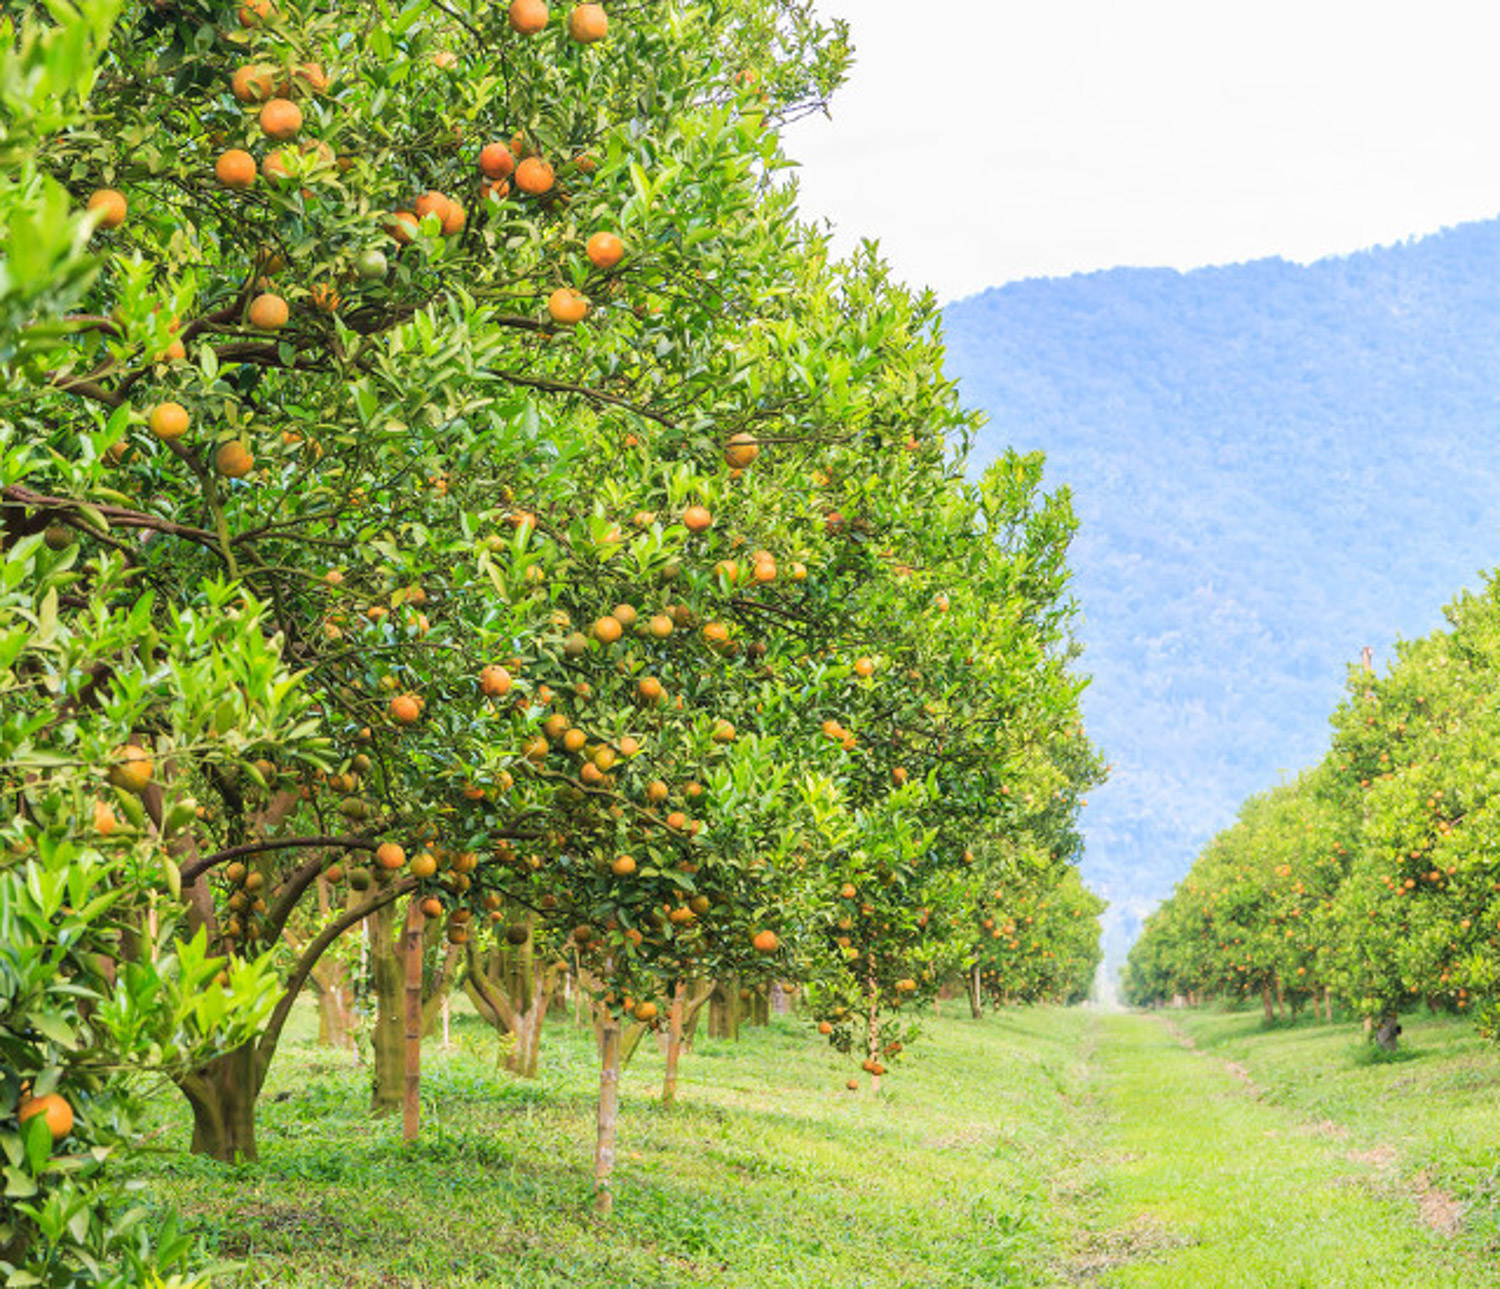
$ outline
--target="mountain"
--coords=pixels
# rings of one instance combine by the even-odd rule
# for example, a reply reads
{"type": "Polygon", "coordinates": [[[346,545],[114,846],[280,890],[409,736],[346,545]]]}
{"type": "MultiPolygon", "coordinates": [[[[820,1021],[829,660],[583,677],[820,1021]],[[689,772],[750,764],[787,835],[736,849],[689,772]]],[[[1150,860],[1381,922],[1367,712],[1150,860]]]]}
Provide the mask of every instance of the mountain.
{"type": "Polygon", "coordinates": [[[1084,704],[1091,734],[1114,766],[1110,783],[1090,795],[1084,876],[1116,906],[1115,947],[1182,874],[1210,835],[1230,822],[1241,799],[1323,754],[1329,716],[1364,645],[1383,655],[1398,636],[1422,635],[1442,623],[1441,608],[1500,553],[1500,219],[1304,266],[1275,259],[1192,271],[1125,269],[1008,284],[946,307],[949,366],[967,403],[989,413],[975,457],[983,465],[1004,445],[1045,450],[1051,485],[1070,487],[1082,525],[1072,555],[1091,685],[1084,704]]]}

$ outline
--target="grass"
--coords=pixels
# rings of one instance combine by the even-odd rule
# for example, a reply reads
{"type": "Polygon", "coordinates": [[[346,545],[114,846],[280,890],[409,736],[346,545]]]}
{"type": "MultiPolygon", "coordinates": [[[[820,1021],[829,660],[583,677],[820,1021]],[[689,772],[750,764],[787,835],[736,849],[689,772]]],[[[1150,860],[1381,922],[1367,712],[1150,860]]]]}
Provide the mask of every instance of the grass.
{"type": "Polygon", "coordinates": [[[471,1015],[456,1016],[452,1049],[424,1051],[424,1133],[415,1149],[402,1147],[398,1123],[367,1117],[367,1069],[309,1044],[305,1017],[275,1062],[260,1117],[261,1163],[229,1169],[186,1156],[187,1118],[174,1093],[163,1097],[152,1148],[133,1165],[152,1202],[176,1206],[216,1255],[241,1264],[217,1284],[284,1287],[579,1286],[809,1286],[953,1289],[1081,1284],[1120,1286],[1495,1286],[1500,1055],[1481,1048],[1462,1024],[1408,1023],[1409,1060],[1374,1064],[1349,1026],[1264,1030],[1254,1016],[1212,1013],[1147,1016],[1037,1009],[974,1021],[937,1019],[878,1097],[843,1089],[850,1069],[792,1020],[746,1031],[739,1044],[702,1039],[684,1063],[678,1110],[659,1107],[660,1054],[644,1045],[625,1074],[615,1218],[602,1224],[591,1215],[589,1177],[596,1072],[590,1035],[561,1018],[545,1036],[543,1076],[532,1083],[494,1072],[495,1038],[471,1015]],[[1421,1221],[1420,1199],[1441,1190],[1468,1207],[1457,1233],[1442,1234],[1421,1221]]]}

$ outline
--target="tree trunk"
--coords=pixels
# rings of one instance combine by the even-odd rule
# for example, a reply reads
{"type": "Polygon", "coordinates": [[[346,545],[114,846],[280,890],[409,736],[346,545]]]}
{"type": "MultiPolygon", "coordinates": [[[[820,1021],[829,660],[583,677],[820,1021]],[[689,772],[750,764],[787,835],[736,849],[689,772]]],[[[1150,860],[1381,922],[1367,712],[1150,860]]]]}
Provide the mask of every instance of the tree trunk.
{"type": "Polygon", "coordinates": [[[1403,1032],[1397,1016],[1393,1013],[1386,1013],[1381,1019],[1378,1027],[1375,1032],[1375,1041],[1382,1050],[1389,1052],[1394,1052],[1398,1050],[1399,1035],[1403,1032]]]}
{"type": "Polygon", "coordinates": [[[1267,1024],[1273,1024],[1275,1019],[1273,1009],[1273,1004],[1271,988],[1268,984],[1262,986],[1262,998],[1265,1020],[1267,1024]]]}
{"type": "Polygon", "coordinates": [[[258,1158],[255,1136],[255,1105],[260,1089],[255,1044],[248,1043],[212,1059],[203,1066],[178,1076],[177,1083],[189,1102],[193,1115],[192,1153],[204,1155],[224,1163],[253,1162],[258,1158]]]}
{"type": "Polygon", "coordinates": [[[710,1003],[709,1024],[710,1037],[737,1040],[739,1035],[740,1005],[739,977],[735,976],[726,981],[717,983],[710,1003]]]}
{"type": "Polygon", "coordinates": [[[966,976],[965,982],[971,1010],[971,1018],[975,1020],[983,1020],[981,969],[977,961],[966,976]]]}
{"type": "Polygon", "coordinates": [[[422,966],[424,931],[424,918],[416,898],[412,897],[408,902],[403,952],[405,975],[403,1121],[403,1141],[410,1143],[417,1140],[420,1129],[421,1044],[423,1029],[422,966]]]}
{"type": "Polygon", "coordinates": [[[879,1015],[878,1008],[879,998],[875,957],[873,952],[869,954],[867,983],[868,1025],[867,1042],[869,1059],[874,1068],[871,1072],[871,1091],[878,1093],[881,1081],[881,1075],[873,1071],[879,1069],[879,1015]]]}
{"type": "Polygon", "coordinates": [[[395,943],[395,908],[387,905],[365,919],[370,953],[369,963],[372,989],[376,1000],[376,1013],[371,1035],[372,1053],[372,1111],[379,1116],[393,1112],[402,1106],[402,1085],[404,1074],[404,968],[395,943]]]}
{"type": "Polygon", "coordinates": [[[342,962],[329,962],[320,966],[311,979],[317,1001],[319,1017],[319,1045],[344,1051],[353,1051],[355,1046],[353,1026],[354,991],[348,977],[347,967],[342,962]],[[321,970],[324,965],[337,969],[337,978],[331,981],[322,978],[332,974],[321,970]]]}
{"type": "Polygon", "coordinates": [[[548,1009],[562,966],[537,962],[533,943],[530,939],[512,953],[495,946],[482,955],[471,946],[466,955],[465,990],[483,1017],[501,1032],[512,1035],[512,1045],[502,1058],[503,1067],[522,1077],[535,1078],[538,1072],[540,1041],[548,1009]]]}
{"type": "Polygon", "coordinates": [[[601,1071],[594,1164],[595,1208],[600,1216],[609,1217],[613,1206],[612,1175],[615,1163],[619,1096],[621,1031],[619,1019],[605,1010],[601,1026],[601,1071]]]}
{"type": "Polygon", "coordinates": [[[1276,980],[1275,989],[1277,1004],[1278,1017],[1284,1021],[1286,1014],[1286,1004],[1283,983],[1279,975],[1276,980]]]}
{"type": "Polygon", "coordinates": [[[676,1103],[678,1070],[683,1038],[684,1016],[687,985],[679,980],[675,985],[670,1006],[662,1103],[665,1108],[671,1108],[676,1103]]]}
{"type": "Polygon", "coordinates": [[[1331,986],[1325,986],[1323,992],[1323,996],[1325,1015],[1326,1022],[1333,1023],[1333,992],[1331,986]]]}

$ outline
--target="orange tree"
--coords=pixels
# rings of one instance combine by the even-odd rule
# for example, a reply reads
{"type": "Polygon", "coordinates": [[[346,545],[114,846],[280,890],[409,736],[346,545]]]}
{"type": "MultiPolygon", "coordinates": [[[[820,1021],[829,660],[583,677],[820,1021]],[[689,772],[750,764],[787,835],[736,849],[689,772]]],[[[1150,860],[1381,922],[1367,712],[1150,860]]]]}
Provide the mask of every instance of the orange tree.
{"type": "Polygon", "coordinates": [[[1347,811],[1360,821],[1354,860],[1336,901],[1338,989],[1366,1016],[1382,1018],[1382,1040],[1393,1042],[1397,1010],[1418,998],[1435,1007],[1476,1014],[1488,1032],[1494,1032],[1500,938],[1500,876],[1494,863],[1496,788],[1500,757],[1496,736],[1494,677],[1500,664],[1500,615],[1493,581],[1479,594],[1463,594],[1447,611],[1450,628],[1399,647],[1396,660],[1384,676],[1352,672],[1349,695],[1334,716],[1335,736],[1329,767],[1347,811]]]}
{"type": "MultiPolygon", "coordinates": [[[[878,523],[867,521],[852,498],[837,527],[857,536],[868,522],[868,555],[893,573],[864,587],[878,606],[867,618],[880,630],[860,643],[871,652],[817,672],[807,708],[824,715],[819,730],[847,802],[847,840],[828,876],[839,897],[829,935],[842,959],[842,978],[820,991],[819,1022],[840,1049],[861,1051],[863,1068],[878,1080],[887,1059],[910,1039],[901,1014],[928,1000],[961,959],[965,943],[959,911],[976,900],[981,878],[972,845],[980,837],[1017,829],[1027,809],[1010,791],[1025,766],[1047,759],[1050,744],[1078,724],[1077,699],[1083,683],[1070,670],[1077,651],[1070,634],[1066,554],[1074,523],[1067,495],[1041,495],[1041,458],[1006,455],[972,485],[954,482],[906,515],[894,509],[878,523]]],[[[1086,750],[1072,773],[1047,778],[1065,818],[1072,818],[1080,804],[1076,793],[1101,773],[1096,755],[1086,750]]]]}
{"type": "MultiPolygon", "coordinates": [[[[145,640],[140,564],[110,542],[82,551],[71,526],[46,523],[8,503],[0,511],[0,955],[0,1274],[8,1284],[130,1286],[178,1275],[191,1249],[171,1223],[153,1229],[117,1195],[107,1170],[113,1153],[132,1142],[139,1073],[173,1072],[241,1041],[266,1016],[273,984],[260,963],[227,969],[200,937],[182,940],[173,910],[178,878],[165,845],[194,813],[184,800],[163,811],[154,766],[136,749],[122,756],[142,715],[160,701],[177,709],[177,732],[208,759],[235,755],[201,698],[205,676],[227,673],[243,687],[251,738],[298,721],[292,678],[259,632],[256,612],[222,591],[214,615],[176,615],[145,640]]],[[[59,318],[82,298],[100,265],[84,249],[97,215],[75,216],[66,192],[35,161],[40,139],[76,120],[115,13],[110,4],[54,7],[50,23],[0,21],[0,217],[12,237],[0,254],[0,368],[14,392],[18,365],[48,359],[63,328],[59,318]]],[[[0,482],[10,489],[46,467],[46,454],[17,435],[7,416],[0,418],[0,482]]]]}

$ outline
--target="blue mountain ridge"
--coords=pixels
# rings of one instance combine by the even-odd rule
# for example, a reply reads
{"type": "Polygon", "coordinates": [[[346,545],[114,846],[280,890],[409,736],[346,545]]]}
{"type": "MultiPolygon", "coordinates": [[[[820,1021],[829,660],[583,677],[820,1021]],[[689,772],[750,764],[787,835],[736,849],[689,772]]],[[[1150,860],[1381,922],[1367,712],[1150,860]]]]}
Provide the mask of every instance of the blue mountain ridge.
{"type": "Polygon", "coordinates": [[[951,304],[944,311],[949,368],[967,404],[988,412],[974,458],[980,469],[1005,445],[1046,451],[1049,485],[1070,487],[1081,524],[1072,557],[1090,687],[1084,700],[1088,729],[1113,765],[1110,783],[1092,793],[1084,815],[1086,880],[1112,902],[1111,958],[1247,795],[1318,759],[1327,747],[1327,719],[1364,644],[1386,656],[1395,638],[1422,635],[1442,624],[1442,606],[1500,559],[1500,219],[1304,266],[1276,259],[1189,271],[1128,268],[1009,284],[951,304]]]}

